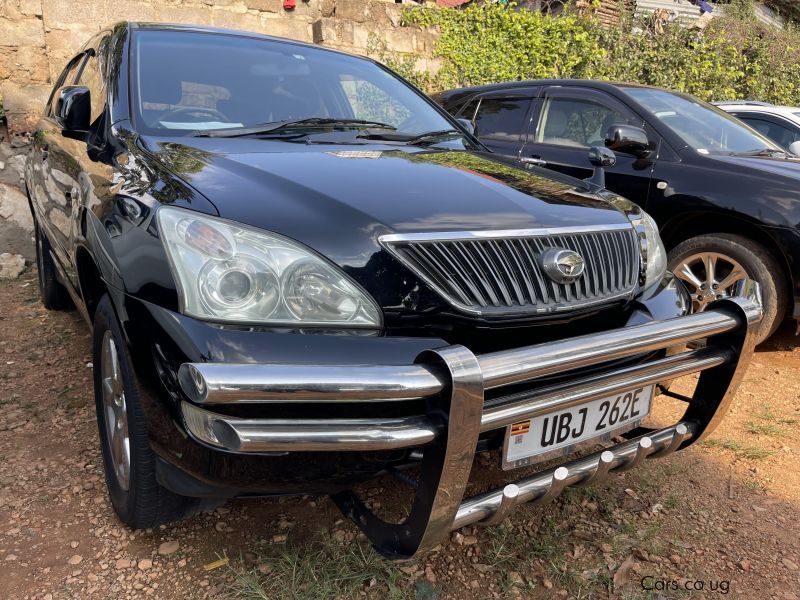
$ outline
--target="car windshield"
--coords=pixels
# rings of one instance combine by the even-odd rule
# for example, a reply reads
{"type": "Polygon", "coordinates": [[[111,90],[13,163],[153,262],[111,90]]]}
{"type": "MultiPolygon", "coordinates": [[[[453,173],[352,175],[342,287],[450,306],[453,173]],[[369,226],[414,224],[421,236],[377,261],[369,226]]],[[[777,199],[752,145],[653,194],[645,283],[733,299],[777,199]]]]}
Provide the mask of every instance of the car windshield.
{"type": "Polygon", "coordinates": [[[724,111],[687,95],[647,88],[629,87],[623,89],[679,136],[688,145],[701,154],[750,154],[762,152],[781,152],[780,148],[724,111]]]}
{"type": "Polygon", "coordinates": [[[371,128],[414,137],[427,132],[453,129],[452,125],[427,102],[422,95],[383,68],[368,60],[299,44],[227,34],[183,31],[141,30],[135,33],[132,72],[132,99],[135,127],[142,133],[157,135],[184,135],[213,130],[247,128],[283,122],[308,121],[296,127],[358,129],[371,128]]]}

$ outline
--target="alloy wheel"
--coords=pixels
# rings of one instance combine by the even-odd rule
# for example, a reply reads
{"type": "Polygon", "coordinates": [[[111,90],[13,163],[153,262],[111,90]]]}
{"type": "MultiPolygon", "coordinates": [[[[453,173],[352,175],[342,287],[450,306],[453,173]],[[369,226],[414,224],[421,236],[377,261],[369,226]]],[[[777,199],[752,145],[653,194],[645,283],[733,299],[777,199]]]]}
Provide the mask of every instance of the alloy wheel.
{"type": "Polygon", "coordinates": [[[715,252],[701,252],[686,257],[674,266],[673,273],[689,287],[694,312],[702,312],[712,302],[733,295],[736,283],[748,278],[748,274],[741,264],[729,256],[715,252]]]}
{"type": "Polygon", "coordinates": [[[114,340],[110,331],[106,331],[103,338],[100,369],[101,373],[103,408],[107,437],[111,453],[112,465],[119,484],[122,489],[127,491],[129,487],[130,475],[130,444],[125,394],[119,357],[114,340]]]}

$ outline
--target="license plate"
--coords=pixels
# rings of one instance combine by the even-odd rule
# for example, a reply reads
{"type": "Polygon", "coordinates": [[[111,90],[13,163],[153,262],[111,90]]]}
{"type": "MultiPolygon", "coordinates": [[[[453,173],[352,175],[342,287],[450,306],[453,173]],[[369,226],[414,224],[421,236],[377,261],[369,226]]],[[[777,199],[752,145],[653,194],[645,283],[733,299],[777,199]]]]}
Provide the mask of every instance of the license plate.
{"type": "Polygon", "coordinates": [[[568,454],[574,451],[577,445],[590,440],[598,442],[635,427],[649,414],[653,395],[653,386],[647,386],[565,409],[557,410],[547,414],[507,426],[502,467],[508,469],[524,466],[543,460],[556,454],[568,454]]]}

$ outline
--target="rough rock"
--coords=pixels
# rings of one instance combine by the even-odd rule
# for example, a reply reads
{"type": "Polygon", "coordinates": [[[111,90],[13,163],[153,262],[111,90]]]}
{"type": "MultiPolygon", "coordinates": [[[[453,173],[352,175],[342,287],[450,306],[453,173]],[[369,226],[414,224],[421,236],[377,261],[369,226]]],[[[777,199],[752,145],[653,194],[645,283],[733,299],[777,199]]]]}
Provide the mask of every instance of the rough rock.
{"type": "Polygon", "coordinates": [[[25,270],[25,260],[23,256],[19,254],[2,253],[0,256],[0,279],[15,279],[25,270]]]}
{"type": "Polygon", "coordinates": [[[5,184],[0,183],[0,217],[16,224],[28,232],[33,232],[33,221],[29,206],[25,195],[15,187],[5,184]]]}

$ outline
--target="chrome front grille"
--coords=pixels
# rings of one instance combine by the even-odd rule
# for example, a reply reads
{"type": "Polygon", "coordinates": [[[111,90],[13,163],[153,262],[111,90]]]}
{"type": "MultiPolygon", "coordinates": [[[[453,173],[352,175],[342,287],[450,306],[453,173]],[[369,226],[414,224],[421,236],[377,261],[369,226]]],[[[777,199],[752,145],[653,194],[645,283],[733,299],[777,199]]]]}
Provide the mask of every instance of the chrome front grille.
{"type": "Polygon", "coordinates": [[[640,273],[640,257],[637,234],[630,225],[530,230],[394,234],[382,236],[379,242],[454,306],[471,314],[497,314],[521,312],[549,312],[573,309],[631,295],[635,289],[640,273]],[[548,275],[542,265],[541,255],[550,248],[561,248],[574,251],[583,258],[585,265],[583,273],[571,283],[558,283],[548,275]]]}

